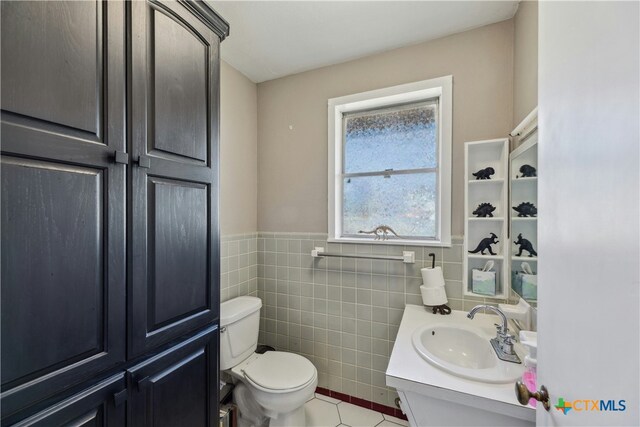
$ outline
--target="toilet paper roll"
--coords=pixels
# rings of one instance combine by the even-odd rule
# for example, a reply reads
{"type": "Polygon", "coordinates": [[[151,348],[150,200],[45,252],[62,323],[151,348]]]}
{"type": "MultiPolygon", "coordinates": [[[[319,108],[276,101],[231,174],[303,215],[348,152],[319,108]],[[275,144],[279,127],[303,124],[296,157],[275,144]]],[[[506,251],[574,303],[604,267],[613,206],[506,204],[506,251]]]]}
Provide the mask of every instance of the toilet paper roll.
{"type": "Polygon", "coordinates": [[[442,287],[432,288],[421,285],[420,288],[422,296],[423,304],[430,306],[436,306],[444,304],[448,302],[444,286],[442,287]]]}
{"type": "Polygon", "coordinates": [[[423,286],[429,288],[433,288],[444,287],[445,283],[441,267],[438,266],[434,268],[422,268],[421,272],[423,280],[423,286]]]}

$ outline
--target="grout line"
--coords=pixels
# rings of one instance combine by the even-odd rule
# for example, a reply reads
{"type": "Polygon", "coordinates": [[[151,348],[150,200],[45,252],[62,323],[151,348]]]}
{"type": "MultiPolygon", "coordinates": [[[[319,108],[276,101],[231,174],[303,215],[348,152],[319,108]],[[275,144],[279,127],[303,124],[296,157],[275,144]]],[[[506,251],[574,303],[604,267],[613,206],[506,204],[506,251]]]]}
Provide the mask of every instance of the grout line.
{"type": "MultiPolygon", "coordinates": [[[[340,424],[343,424],[340,411],[338,407],[339,404],[336,404],[336,408],[340,422],[340,424]]],[[[339,402],[342,403],[342,401],[339,402]]]]}
{"type": "Polygon", "coordinates": [[[384,414],[382,414],[383,416],[383,420],[374,427],[376,427],[380,425],[381,424],[386,421],[387,422],[393,424],[395,426],[404,427],[403,425],[399,424],[396,423],[392,421],[385,418],[384,419],[384,414]]]}

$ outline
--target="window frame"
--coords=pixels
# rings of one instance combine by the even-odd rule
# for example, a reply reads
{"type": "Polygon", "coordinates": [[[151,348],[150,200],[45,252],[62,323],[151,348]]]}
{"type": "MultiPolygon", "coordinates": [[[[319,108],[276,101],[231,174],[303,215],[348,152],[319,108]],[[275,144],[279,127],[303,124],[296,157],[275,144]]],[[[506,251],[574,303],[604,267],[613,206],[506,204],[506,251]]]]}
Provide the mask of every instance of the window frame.
{"type": "Polygon", "coordinates": [[[452,75],[442,77],[334,98],[328,99],[328,241],[338,243],[351,243],[451,247],[451,200],[452,90],[452,75]],[[370,237],[342,236],[343,167],[344,147],[343,114],[345,113],[384,108],[432,100],[438,98],[438,139],[437,146],[438,162],[436,175],[438,190],[436,220],[436,235],[434,239],[403,239],[375,240],[370,237]]]}

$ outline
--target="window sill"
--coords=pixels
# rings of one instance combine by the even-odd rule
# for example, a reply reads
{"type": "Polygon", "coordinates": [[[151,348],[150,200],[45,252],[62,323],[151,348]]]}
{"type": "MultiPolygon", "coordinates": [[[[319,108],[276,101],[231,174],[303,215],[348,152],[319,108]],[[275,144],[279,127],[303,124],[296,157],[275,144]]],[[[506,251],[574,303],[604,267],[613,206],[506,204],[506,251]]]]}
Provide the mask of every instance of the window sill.
{"type": "Polygon", "coordinates": [[[351,237],[347,238],[341,238],[329,237],[326,242],[333,243],[364,244],[371,245],[383,245],[406,246],[436,247],[451,247],[453,243],[445,241],[429,240],[430,241],[422,240],[400,239],[376,240],[365,238],[360,239],[351,237]]]}

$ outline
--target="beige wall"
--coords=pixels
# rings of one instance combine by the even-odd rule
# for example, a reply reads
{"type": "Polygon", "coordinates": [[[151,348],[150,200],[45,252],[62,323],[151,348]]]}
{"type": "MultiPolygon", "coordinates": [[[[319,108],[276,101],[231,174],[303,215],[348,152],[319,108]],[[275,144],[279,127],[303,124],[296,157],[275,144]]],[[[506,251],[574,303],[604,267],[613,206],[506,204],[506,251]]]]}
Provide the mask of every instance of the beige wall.
{"type": "Polygon", "coordinates": [[[452,233],[457,236],[463,234],[463,183],[464,141],[504,137],[511,131],[513,118],[513,20],[509,20],[440,39],[258,84],[258,230],[263,231],[327,232],[327,100],[334,97],[447,75],[453,75],[453,164],[452,233]]]}
{"type": "Polygon", "coordinates": [[[514,21],[514,102],[513,127],[517,126],[538,104],[538,1],[527,0],[520,3],[514,21]]]}
{"type": "Polygon", "coordinates": [[[257,232],[257,88],[255,83],[222,60],[221,67],[221,103],[220,148],[221,161],[220,198],[221,207],[220,218],[221,233],[225,235],[257,232]]]}

